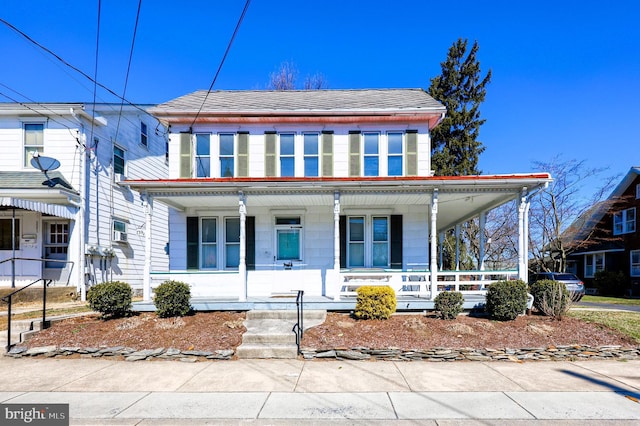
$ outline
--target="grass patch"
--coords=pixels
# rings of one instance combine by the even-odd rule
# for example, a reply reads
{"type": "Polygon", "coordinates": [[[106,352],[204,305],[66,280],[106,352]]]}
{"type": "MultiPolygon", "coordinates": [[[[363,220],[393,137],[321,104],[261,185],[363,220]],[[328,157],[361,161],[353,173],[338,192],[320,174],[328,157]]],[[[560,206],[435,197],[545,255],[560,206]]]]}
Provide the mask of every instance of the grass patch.
{"type": "MultiPolygon", "coordinates": [[[[88,306],[82,305],[84,306],[77,306],[66,308],[62,308],[46,309],[46,318],[53,316],[65,315],[86,312],[91,312],[91,310],[88,306]]],[[[13,315],[12,316],[12,321],[20,320],[37,319],[42,319],[42,309],[36,310],[13,315]]],[[[0,331],[7,331],[7,315],[0,316],[0,331]]]]}
{"type": "Polygon", "coordinates": [[[567,314],[570,316],[585,321],[604,325],[611,328],[619,331],[632,338],[637,342],[640,343],[640,313],[634,312],[591,311],[585,310],[572,310],[567,314]]]}
{"type": "Polygon", "coordinates": [[[633,299],[612,297],[600,296],[586,295],[582,298],[581,302],[601,303],[614,304],[625,305],[640,306],[640,299],[633,299]]]}

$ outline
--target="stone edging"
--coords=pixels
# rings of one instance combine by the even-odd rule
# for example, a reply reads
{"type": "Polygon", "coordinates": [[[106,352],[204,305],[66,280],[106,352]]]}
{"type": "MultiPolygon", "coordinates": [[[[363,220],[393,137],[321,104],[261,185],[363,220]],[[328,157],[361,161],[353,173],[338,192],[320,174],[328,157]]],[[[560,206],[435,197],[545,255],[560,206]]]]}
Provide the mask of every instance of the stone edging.
{"type": "MultiPolygon", "coordinates": [[[[318,350],[304,347],[301,351],[304,360],[320,359],[351,360],[408,361],[428,361],[432,362],[457,361],[569,361],[599,359],[631,360],[640,359],[640,347],[604,346],[593,347],[586,345],[570,345],[515,349],[481,349],[465,348],[461,349],[437,348],[422,351],[414,350],[355,348],[348,349],[318,350]]],[[[121,359],[125,361],[160,360],[174,360],[185,362],[220,360],[231,360],[235,354],[235,350],[197,351],[191,350],[183,351],[173,348],[162,348],[143,350],[137,350],[120,346],[95,348],[45,346],[28,349],[22,346],[15,346],[5,356],[17,358],[41,356],[45,357],[76,356],[83,358],[106,358],[121,359]]]]}

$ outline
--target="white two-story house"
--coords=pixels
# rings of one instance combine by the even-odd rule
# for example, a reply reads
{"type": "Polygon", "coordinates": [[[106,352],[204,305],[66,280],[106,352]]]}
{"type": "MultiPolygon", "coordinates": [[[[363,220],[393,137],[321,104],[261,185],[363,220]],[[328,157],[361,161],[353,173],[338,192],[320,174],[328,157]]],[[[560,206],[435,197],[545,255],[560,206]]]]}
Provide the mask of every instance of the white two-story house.
{"type": "Polygon", "coordinates": [[[528,196],[551,180],[548,174],[526,174],[446,177],[432,175],[430,132],[443,119],[446,109],[421,89],[377,90],[255,91],[198,91],[149,109],[161,122],[169,126],[169,179],[128,179],[121,184],[141,193],[145,199],[169,205],[170,261],[167,270],[149,264],[144,294],[148,301],[153,287],[168,278],[189,282],[194,296],[226,298],[242,300],[301,290],[308,295],[336,299],[363,283],[391,285],[397,292],[432,298],[440,290],[451,288],[468,291],[481,290],[490,280],[516,276],[526,278],[528,196]],[[488,274],[481,261],[477,271],[441,271],[438,264],[440,234],[478,216],[482,227],[485,212],[514,199],[519,200],[520,252],[518,268],[488,274]]]}
{"type": "Polygon", "coordinates": [[[168,268],[168,258],[165,248],[168,242],[167,207],[161,206],[154,211],[154,223],[146,223],[145,209],[150,208],[137,192],[118,184],[126,178],[168,178],[167,129],[145,110],[148,106],[107,104],[55,103],[33,104],[1,103],[0,108],[0,263],[0,285],[20,287],[44,279],[53,281],[53,285],[70,285],[76,287],[83,297],[87,288],[96,283],[115,280],[127,281],[136,290],[142,289],[147,253],[154,268],[168,268]],[[155,241],[147,251],[147,238],[152,227],[155,241]]]}

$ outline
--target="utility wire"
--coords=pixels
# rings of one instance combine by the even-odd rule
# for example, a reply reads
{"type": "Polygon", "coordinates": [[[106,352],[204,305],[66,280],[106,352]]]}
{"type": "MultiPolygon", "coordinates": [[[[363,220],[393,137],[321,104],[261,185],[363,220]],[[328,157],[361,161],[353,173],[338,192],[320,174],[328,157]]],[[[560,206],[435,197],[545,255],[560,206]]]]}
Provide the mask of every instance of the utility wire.
{"type": "Polygon", "coordinates": [[[142,0],[139,0],[138,5],[131,46],[129,56],[128,64],[126,73],[124,86],[122,96],[122,100],[120,106],[116,128],[115,135],[115,140],[118,141],[118,135],[120,124],[120,120],[122,116],[122,112],[127,88],[131,65],[135,43],[141,8],[142,0]]]}
{"type": "Polygon", "coordinates": [[[192,128],[200,114],[213,87],[216,81],[224,63],[232,45],[237,33],[244,18],[248,9],[251,0],[247,0],[245,4],[244,8],[235,28],[218,68],[207,92],[199,109],[190,126],[192,128]]]}
{"type": "Polygon", "coordinates": [[[97,89],[97,78],[98,70],[99,48],[100,29],[101,7],[101,0],[98,0],[97,23],[96,39],[95,56],[95,61],[94,76],[93,83],[94,81],[93,96],[92,118],[91,123],[90,138],[91,142],[93,139],[95,116],[96,99],[97,89]]]}

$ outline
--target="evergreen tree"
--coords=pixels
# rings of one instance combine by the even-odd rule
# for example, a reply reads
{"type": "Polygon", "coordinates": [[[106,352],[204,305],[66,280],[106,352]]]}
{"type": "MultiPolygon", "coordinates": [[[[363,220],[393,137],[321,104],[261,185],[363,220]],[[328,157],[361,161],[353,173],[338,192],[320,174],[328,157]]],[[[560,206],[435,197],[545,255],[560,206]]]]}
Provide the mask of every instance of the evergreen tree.
{"type": "Polygon", "coordinates": [[[482,79],[480,67],[476,54],[479,47],[476,40],[467,55],[467,40],[459,39],[450,47],[446,61],[441,63],[442,74],[431,79],[431,85],[428,90],[429,94],[444,105],[447,109],[447,113],[443,121],[431,133],[432,153],[432,169],[438,176],[473,175],[481,173],[477,167],[479,155],[485,150],[478,138],[480,126],[487,120],[480,118],[480,104],[484,101],[486,93],[485,87],[491,80],[491,69],[482,79]]]}

